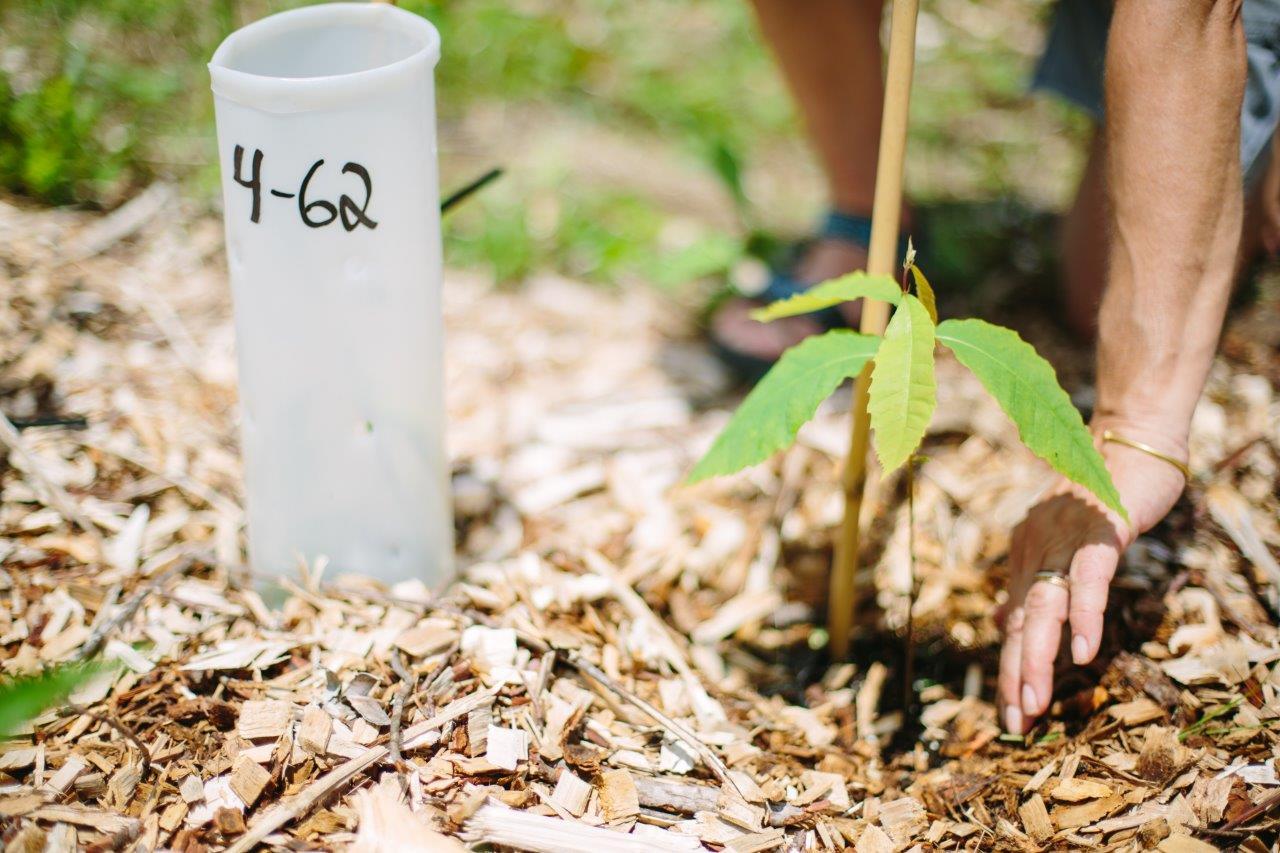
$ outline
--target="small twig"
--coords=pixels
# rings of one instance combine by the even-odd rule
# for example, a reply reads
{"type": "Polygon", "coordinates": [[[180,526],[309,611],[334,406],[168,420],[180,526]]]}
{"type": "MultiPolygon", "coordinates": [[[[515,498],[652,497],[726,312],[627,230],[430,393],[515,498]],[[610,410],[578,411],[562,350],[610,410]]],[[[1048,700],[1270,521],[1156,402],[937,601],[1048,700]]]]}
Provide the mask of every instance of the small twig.
{"type": "Polygon", "coordinates": [[[80,706],[73,703],[67,703],[66,707],[74,714],[86,716],[113,729],[132,744],[140,753],[142,761],[140,778],[144,778],[149,770],[151,761],[150,753],[141,739],[130,729],[114,717],[91,710],[84,706],[80,706]]]}
{"type": "Polygon", "coordinates": [[[914,676],[914,614],[916,567],[915,536],[915,485],[914,458],[909,456],[906,463],[905,482],[907,493],[908,525],[908,587],[904,650],[903,712],[905,722],[911,712],[914,698],[913,680],[914,676]]]}
{"type": "Polygon", "coordinates": [[[1280,791],[1276,791],[1248,809],[1232,820],[1221,826],[1221,831],[1233,831],[1256,818],[1269,812],[1280,805],[1280,791]]]}
{"type": "Polygon", "coordinates": [[[1256,444],[1267,441],[1267,435],[1258,435],[1245,442],[1229,452],[1218,461],[1209,466],[1205,479],[1220,473],[1234,463],[1256,444]]]}
{"type": "Polygon", "coordinates": [[[1147,781],[1133,774],[1111,766],[1105,762],[1088,755],[1081,755],[1082,761],[1090,766],[1124,780],[1134,785],[1141,785],[1148,784],[1147,781]]]}
{"type": "Polygon", "coordinates": [[[111,633],[133,617],[144,600],[176,574],[184,574],[195,563],[195,557],[188,556],[180,559],[136,592],[109,618],[93,629],[90,635],[71,658],[72,661],[84,661],[96,654],[111,633]]]}
{"type": "MultiPolygon", "coordinates": [[[[311,782],[294,796],[282,800],[258,815],[248,829],[227,848],[227,853],[245,853],[255,847],[270,834],[308,812],[318,803],[334,791],[368,768],[389,757],[388,746],[373,746],[360,756],[348,760],[311,782]]],[[[410,726],[404,733],[411,746],[413,740],[455,719],[466,715],[471,710],[493,700],[497,690],[483,690],[456,701],[433,717],[410,726]]]]}
{"type": "Polygon", "coordinates": [[[10,420],[14,427],[20,432],[27,429],[45,427],[57,427],[75,430],[82,430],[87,429],[88,425],[87,419],[82,416],[53,416],[40,416],[28,418],[11,418],[10,420]]]}
{"type": "MultiPolygon", "coordinates": [[[[626,701],[634,705],[666,729],[701,757],[713,774],[742,798],[746,799],[736,782],[730,777],[727,767],[714,751],[679,723],[662,712],[650,703],[615,682],[600,669],[569,650],[555,648],[538,638],[516,628],[514,630],[519,641],[535,651],[543,654],[554,651],[561,660],[580,673],[590,677],[626,701]]],[[[474,611],[457,611],[478,624],[488,627],[497,627],[494,621],[474,611]]]]}
{"type": "Polygon", "coordinates": [[[622,579],[612,564],[598,551],[588,550],[583,557],[587,568],[609,581],[615,598],[619,601],[635,621],[648,625],[659,644],[661,654],[684,681],[690,694],[701,694],[701,698],[710,701],[710,697],[702,683],[698,678],[688,660],[687,641],[671,629],[668,624],[658,617],[640,595],[622,579]]]}
{"type": "Polygon", "coordinates": [[[540,653],[555,651],[558,658],[580,673],[589,677],[639,709],[698,754],[721,782],[729,786],[741,797],[747,799],[729,774],[727,767],[711,749],[682,725],[639,696],[618,684],[596,666],[565,649],[555,649],[545,642],[518,629],[514,629],[519,640],[540,653]]]}
{"type": "Polygon", "coordinates": [[[400,654],[399,649],[393,648],[389,660],[391,668],[401,680],[401,686],[393,698],[389,745],[392,762],[398,766],[401,766],[401,747],[402,743],[401,730],[404,707],[415,686],[415,679],[408,671],[400,654]]]}
{"type": "MultiPolygon", "coordinates": [[[[434,683],[445,671],[451,667],[454,656],[459,652],[461,645],[460,639],[456,639],[448,649],[444,651],[440,661],[422,681],[423,691],[430,691],[434,683]]],[[[433,698],[428,695],[429,706],[434,714],[436,704],[433,698]]]]}
{"type": "MultiPolygon", "coordinates": [[[[902,690],[902,703],[904,724],[909,720],[914,698],[913,682],[914,678],[914,612],[916,577],[915,503],[916,481],[914,452],[907,456],[905,472],[905,486],[907,493],[908,584],[904,650],[904,676],[902,690]]],[[[908,257],[902,268],[900,285],[904,294],[910,293],[910,271],[915,254],[909,243],[908,257]]],[[[911,725],[904,725],[904,731],[910,731],[911,725]]]]}
{"type": "Polygon", "coordinates": [[[588,662],[561,650],[560,657],[573,668],[602,684],[621,698],[631,703],[648,715],[701,756],[708,767],[722,782],[732,788],[738,796],[747,799],[730,775],[727,767],[712,750],[682,725],[659,710],[647,701],[613,681],[599,668],[588,662]]]}
{"type": "Polygon", "coordinates": [[[183,474],[167,472],[151,464],[139,456],[86,438],[79,441],[82,447],[113,456],[169,483],[180,491],[206,504],[214,510],[231,513],[238,512],[238,505],[212,488],[183,474]]]}
{"type": "Polygon", "coordinates": [[[535,683],[533,692],[530,697],[536,719],[539,725],[545,725],[545,708],[541,697],[546,688],[551,674],[554,669],[557,656],[553,650],[544,654],[540,660],[538,677],[535,683]]]}

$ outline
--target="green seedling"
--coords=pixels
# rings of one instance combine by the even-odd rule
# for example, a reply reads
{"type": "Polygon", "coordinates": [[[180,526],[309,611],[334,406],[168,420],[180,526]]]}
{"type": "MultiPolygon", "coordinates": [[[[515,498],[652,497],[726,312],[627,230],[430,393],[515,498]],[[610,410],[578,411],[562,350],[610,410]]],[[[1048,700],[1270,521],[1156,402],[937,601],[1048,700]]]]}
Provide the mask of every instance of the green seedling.
{"type": "Polygon", "coordinates": [[[108,669],[108,665],[97,662],[57,665],[38,673],[9,676],[0,680],[0,737],[8,737],[27,723],[37,718],[49,709],[63,704],[72,693],[83,684],[108,669]]]}
{"type": "Polygon", "coordinates": [[[907,463],[920,446],[936,406],[935,349],[940,343],[980,380],[1018,429],[1020,440],[1055,470],[1092,493],[1101,503],[1127,521],[1127,514],[1103,460],[1081,416],[1059,384],[1053,367],[1013,330],[976,319],[949,319],[938,323],[934,292],[909,251],[900,284],[891,278],[857,272],[822,283],[794,297],[758,309],[753,316],[763,322],[812,312],[864,297],[893,304],[894,311],[882,337],[840,329],[813,336],[790,348],[748,395],[727,426],[689,475],[690,483],[735,472],[762,461],[792,443],[800,427],[814,415],[819,405],[844,381],[855,377],[871,364],[868,410],[877,456],[886,475],[907,463]]]}
{"type": "Polygon", "coordinates": [[[844,381],[871,369],[867,408],[877,456],[886,475],[904,466],[908,508],[908,567],[910,580],[904,646],[903,709],[913,707],[913,611],[915,590],[914,473],[918,451],[936,406],[935,351],[940,343],[978,378],[1017,427],[1021,442],[1061,474],[1088,490],[1104,505],[1127,520],[1127,514],[1108,471],[1081,416],[1059,384],[1053,367],[1014,331],[976,319],[938,320],[935,295],[925,275],[914,263],[915,252],[909,246],[900,284],[889,277],[857,272],[822,283],[801,294],[757,310],[752,316],[761,322],[823,310],[856,299],[875,299],[895,306],[883,337],[839,329],[808,338],[787,351],[748,396],[689,477],[690,482],[739,471],[790,445],[802,425],[813,417],[819,405],[844,381]]]}

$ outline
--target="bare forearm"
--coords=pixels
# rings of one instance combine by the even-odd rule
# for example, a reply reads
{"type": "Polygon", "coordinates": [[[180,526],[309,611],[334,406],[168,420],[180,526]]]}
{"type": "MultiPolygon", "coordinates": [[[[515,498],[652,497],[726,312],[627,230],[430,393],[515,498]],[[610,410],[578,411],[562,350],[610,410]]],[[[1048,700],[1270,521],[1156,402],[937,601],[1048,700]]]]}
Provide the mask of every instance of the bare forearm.
{"type": "Polygon", "coordinates": [[[1106,74],[1108,170],[1113,228],[1108,285],[1100,316],[1097,424],[1125,428],[1174,452],[1185,453],[1186,433],[1215,351],[1232,281],[1242,219],[1242,199],[1239,156],[1239,120],[1245,77],[1244,47],[1239,0],[1117,0],[1108,47],[1106,74]]]}

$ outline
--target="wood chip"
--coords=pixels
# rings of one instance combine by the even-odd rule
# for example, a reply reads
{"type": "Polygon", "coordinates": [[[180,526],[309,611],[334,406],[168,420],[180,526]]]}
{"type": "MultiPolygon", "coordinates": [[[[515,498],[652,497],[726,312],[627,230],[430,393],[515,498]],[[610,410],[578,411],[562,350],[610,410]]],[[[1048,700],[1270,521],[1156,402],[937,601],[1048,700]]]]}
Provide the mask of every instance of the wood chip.
{"type": "Polygon", "coordinates": [[[1027,793],[1033,793],[1039,791],[1053,774],[1057,768],[1057,759],[1055,758],[1047,762],[1027,781],[1022,790],[1027,793]]]}
{"type": "Polygon", "coordinates": [[[493,766],[508,770],[515,770],[519,762],[529,760],[529,734],[523,730],[492,726],[487,728],[485,758],[493,766]]]}
{"type": "Polygon", "coordinates": [[[45,789],[59,794],[64,793],[70,788],[81,774],[89,768],[86,761],[78,756],[72,754],[45,784],[45,789]]]}
{"type": "Polygon", "coordinates": [[[586,810],[592,790],[592,786],[568,769],[562,771],[551,797],[563,808],[575,817],[581,817],[586,810]]]}
{"type": "Polygon", "coordinates": [[[230,780],[230,787],[246,805],[252,806],[261,794],[270,780],[270,773],[250,757],[242,754],[233,762],[230,780]]]}
{"type": "Polygon", "coordinates": [[[683,780],[642,775],[632,776],[633,783],[636,788],[640,804],[646,807],[688,814],[699,812],[714,812],[717,808],[722,789],[707,785],[683,780]]]}
{"type": "Polygon", "coordinates": [[[772,829],[761,832],[741,836],[731,840],[725,845],[725,849],[740,853],[759,853],[780,847],[784,841],[784,832],[780,829],[772,829]]]}
{"type": "Polygon", "coordinates": [[[1168,781],[1179,772],[1189,760],[1189,752],[1180,743],[1177,730],[1171,727],[1149,726],[1135,767],[1137,775],[1153,783],[1163,783],[1168,781]]]}
{"type": "Polygon", "coordinates": [[[276,700],[250,700],[243,703],[237,725],[237,733],[246,740],[267,739],[277,739],[287,731],[292,721],[293,710],[290,703],[276,700]]]}
{"type": "Polygon", "coordinates": [[[133,761],[121,766],[112,774],[107,783],[108,798],[112,805],[120,810],[124,810],[133,798],[141,779],[141,766],[133,761]]]}
{"type": "Polygon", "coordinates": [[[1087,800],[1111,796],[1113,792],[1109,786],[1096,781],[1077,777],[1058,782],[1051,790],[1049,795],[1053,800],[1061,802],[1076,803],[1087,800]]]}
{"type": "Polygon", "coordinates": [[[459,630],[453,621],[439,618],[427,618],[396,636],[395,645],[412,657],[427,657],[445,650],[458,640],[459,630]]]}
{"type": "Polygon", "coordinates": [[[881,826],[897,844],[906,844],[917,834],[923,831],[927,825],[927,814],[923,805],[917,800],[911,797],[902,797],[881,804],[878,818],[881,826]]]}
{"type": "Polygon", "coordinates": [[[73,804],[48,804],[31,812],[30,816],[45,821],[66,823],[88,827],[108,835],[137,835],[141,822],[136,818],[73,804]]]}
{"type": "Polygon", "coordinates": [[[821,799],[828,801],[831,809],[842,812],[850,808],[851,802],[845,777],[836,773],[827,773],[814,770],[806,770],[801,776],[801,781],[805,788],[801,796],[791,803],[797,806],[803,806],[821,799]]]}
{"type": "Polygon", "coordinates": [[[635,818],[640,812],[638,793],[630,772],[623,770],[606,770],[600,774],[597,787],[601,811],[606,821],[612,824],[624,823],[635,818]]]}
{"type": "Polygon", "coordinates": [[[1095,823],[1108,816],[1126,805],[1122,797],[1114,796],[1106,798],[1095,800],[1076,805],[1072,805],[1055,808],[1051,814],[1054,824],[1059,830],[1074,829],[1095,823]]]}
{"type": "Polygon", "coordinates": [[[749,832],[758,832],[763,828],[766,815],[764,808],[747,802],[734,791],[726,789],[721,792],[717,802],[717,812],[721,818],[749,832]]]}
{"type": "Polygon", "coordinates": [[[876,825],[868,825],[858,837],[854,848],[857,853],[894,853],[896,846],[892,838],[876,825]]]}
{"type": "Polygon", "coordinates": [[[1133,727],[1164,718],[1168,711],[1146,697],[1140,697],[1132,701],[1113,705],[1107,709],[1107,713],[1127,727],[1133,727]]]}
{"type": "Polygon", "coordinates": [[[1052,837],[1055,831],[1054,826],[1051,821],[1043,799],[1039,794],[1035,792],[1018,808],[1024,831],[1035,841],[1042,844],[1052,837]]]}
{"type": "Polygon", "coordinates": [[[188,804],[199,802],[204,799],[204,785],[201,779],[195,773],[185,777],[180,784],[179,791],[182,798],[188,804]]]}
{"type": "Polygon", "coordinates": [[[173,832],[181,826],[185,817],[189,810],[188,804],[183,801],[174,801],[167,804],[161,814],[158,823],[159,827],[166,832],[173,832]]]}
{"type": "Polygon", "coordinates": [[[658,837],[651,831],[638,836],[515,810],[490,801],[465,820],[462,830],[464,837],[475,843],[484,843],[540,853],[677,853],[701,849],[695,838],[669,831],[658,837]]]}
{"type": "Polygon", "coordinates": [[[715,616],[699,625],[693,632],[693,638],[695,642],[706,644],[714,643],[731,635],[750,623],[760,621],[776,610],[782,602],[777,592],[773,590],[745,593],[726,603],[718,610],[715,616]]]}
{"type": "Polygon", "coordinates": [[[466,727],[468,742],[468,755],[472,757],[478,757],[486,754],[488,746],[488,732],[493,722],[492,707],[482,707],[474,710],[468,715],[466,727]]]}
{"type": "Polygon", "coordinates": [[[1205,841],[1183,834],[1172,834],[1159,843],[1157,849],[1162,853],[1216,853],[1219,848],[1205,841]]]}
{"type": "Polygon", "coordinates": [[[398,794],[386,785],[377,785],[370,789],[359,792],[355,798],[355,807],[358,818],[358,829],[354,843],[348,849],[350,853],[377,853],[394,850],[398,853],[465,853],[465,847],[455,839],[446,836],[433,827],[401,801],[398,794]]]}
{"type": "Polygon", "coordinates": [[[78,848],[78,836],[76,828],[68,823],[55,823],[50,829],[46,837],[43,853],[74,853],[78,848]]]}
{"type": "Polygon", "coordinates": [[[302,718],[297,731],[297,742],[300,748],[313,755],[322,755],[326,753],[333,729],[333,721],[328,712],[318,705],[308,705],[303,712],[302,718]]]}

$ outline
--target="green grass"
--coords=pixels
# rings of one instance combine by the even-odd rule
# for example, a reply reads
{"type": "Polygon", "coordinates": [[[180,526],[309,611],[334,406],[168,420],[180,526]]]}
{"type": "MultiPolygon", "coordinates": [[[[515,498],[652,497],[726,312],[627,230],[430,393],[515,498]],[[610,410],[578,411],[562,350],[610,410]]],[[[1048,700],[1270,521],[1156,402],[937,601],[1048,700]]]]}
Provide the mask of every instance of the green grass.
{"type": "MultiPolygon", "coordinates": [[[[437,72],[442,134],[442,182],[447,190],[493,164],[447,144],[453,130],[488,111],[525,110],[552,126],[565,119],[652,147],[656,154],[698,167],[720,182],[742,221],[738,228],[705,224],[673,240],[667,225],[685,212],[641,188],[583,176],[569,163],[547,168],[524,160],[516,140],[494,140],[509,174],[450,218],[446,231],[448,263],[491,268],[501,281],[515,281],[547,267],[590,280],[623,281],[639,278],[670,286],[731,267],[754,223],[776,224],[779,212],[750,205],[743,174],[768,175],[804,156],[792,107],[743,0],[404,0],[402,6],[431,19],[442,32],[444,55],[437,72]]],[[[205,62],[221,39],[236,26],[302,2],[298,0],[10,0],[0,4],[0,189],[46,203],[111,208],[156,178],[181,181],[195,198],[217,199],[211,103],[205,62]]],[[[1004,13],[964,0],[926,2],[930,28],[942,36],[922,45],[913,106],[912,187],[916,198],[995,196],[1022,190],[1010,182],[1009,163],[1035,163],[1043,136],[1061,132],[1060,116],[1029,108],[1021,96],[1030,60],[1020,35],[1045,8],[1045,0],[1017,4],[1012,36],[1002,30],[1004,13]]]]}

